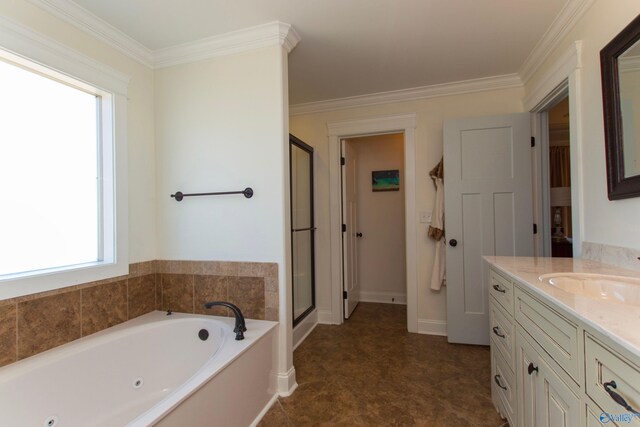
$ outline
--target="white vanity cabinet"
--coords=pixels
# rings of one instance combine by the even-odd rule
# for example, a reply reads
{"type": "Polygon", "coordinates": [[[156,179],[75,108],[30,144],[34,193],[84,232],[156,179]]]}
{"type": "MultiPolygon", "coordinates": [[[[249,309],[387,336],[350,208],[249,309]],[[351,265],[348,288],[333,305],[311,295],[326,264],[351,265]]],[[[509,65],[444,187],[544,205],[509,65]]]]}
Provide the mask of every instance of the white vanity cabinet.
{"type": "Polygon", "coordinates": [[[623,349],[600,331],[595,330],[566,308],[549,297],[543,297],[532,290],[530,284],[492,266],[489,273],[492,399],[497,410],[514,427],[552,427],[640,425],[640,416],[629,411],[640,409],[640,357],[632,351],[623,349]],[[614,418],[606,418],[610,413],[614,418]]]}

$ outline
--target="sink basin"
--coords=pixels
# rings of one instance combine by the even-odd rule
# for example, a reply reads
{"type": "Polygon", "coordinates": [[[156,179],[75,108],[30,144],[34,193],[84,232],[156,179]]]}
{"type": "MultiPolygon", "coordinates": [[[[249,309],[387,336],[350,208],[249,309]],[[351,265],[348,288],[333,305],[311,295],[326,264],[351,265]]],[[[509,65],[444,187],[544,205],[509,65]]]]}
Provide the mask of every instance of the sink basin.
{"type": "Polygon", "coordinates": [[[579,273],[554,273],[540,276],[540,281],[573,294],[584,296],[589,298],[614,302],[630,305],[635,305],[640,306],[640,278],[621,276],[606,275],[579,273]]]}

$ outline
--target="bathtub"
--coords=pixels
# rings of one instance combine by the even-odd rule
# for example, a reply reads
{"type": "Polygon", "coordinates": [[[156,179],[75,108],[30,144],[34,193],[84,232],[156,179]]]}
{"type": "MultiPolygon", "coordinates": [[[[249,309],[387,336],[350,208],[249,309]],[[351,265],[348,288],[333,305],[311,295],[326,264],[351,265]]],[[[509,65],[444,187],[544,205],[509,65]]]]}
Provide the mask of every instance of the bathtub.
{"type": "Polygon", "coordinates": [[[248,320],[244,341],[234,341],[234,318],[192,315],[177,313],[167,316],[165,312],[156,311],[7,366],[0,369],[0,426],[73,427],[106,426],[246,426],[256,424],[276,398],[275,384],[276,342],[275,322],[248,320]]]}

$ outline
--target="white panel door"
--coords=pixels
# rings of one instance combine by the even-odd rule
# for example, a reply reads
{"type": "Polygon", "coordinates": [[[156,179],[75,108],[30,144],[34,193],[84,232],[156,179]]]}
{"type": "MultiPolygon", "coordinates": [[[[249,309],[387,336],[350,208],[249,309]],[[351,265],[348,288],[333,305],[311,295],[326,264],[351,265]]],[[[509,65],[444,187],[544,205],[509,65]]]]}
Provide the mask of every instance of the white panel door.
{"type": "Polygon", "coordinates": [[[489,315],[486,265],[481,257],[487,255],[510,255],[533,256],[532,205],[530,127],[528,112],[510,115],[446,120],[444,126],[445,232],[448,243],[446,254],[447,328],[449,342],[489,345],[489,315]]]}
{"type": "Polygon", "coordinates": [[[344,159],[344,164],[342,168],[343,223],[345,227],[343,230],[343,275],[344,291],[346,296],[344,299],[344,315],[345,319],[349,318],[359,301],[359,297],[360,291],[359,286],[358,267],[357,263],[358,257],[357,220],[357,157],[355,150],[349,141],[343,139],[342,144],[342,156],[344,159]]]}

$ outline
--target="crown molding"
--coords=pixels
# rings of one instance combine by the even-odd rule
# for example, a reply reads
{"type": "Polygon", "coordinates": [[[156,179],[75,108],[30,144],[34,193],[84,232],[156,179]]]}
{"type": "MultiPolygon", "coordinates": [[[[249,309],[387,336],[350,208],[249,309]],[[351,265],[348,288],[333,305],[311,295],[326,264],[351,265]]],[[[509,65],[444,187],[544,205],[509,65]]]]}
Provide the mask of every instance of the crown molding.
{"type": "Polygon", "coordinates": [[[135,60],[152,69],[161,68],[237,53],[266,46],[280,44],[289,53],[297,44],[300,40],[300,36],[291,25],[277,21],[231,32],[167,48],[152,50],[148,48],[71,0],[27,0],[27,1],[116,49],[135,60]]]}
{"type": "Polygon", "coordinates": [[[634,72],[640,70],[640,56],[631,56],[627,57],[619,57],[618,62],[619,72],[634,72]]]}
{"type": "Polygon", "coordinates": [[[277,21],[219,35],[184,44],[153,51],[154,61],[154,68],[162,68],[246,51],[272,45],[282,45],[289,52],[300,42],[300,37],[291,25],[277,21]]]}
{"type": "Polygon", "coordinates": [[[578,21],[596,0],[569,0],[536,45],[527,58],[520,69],[519,74],[523,83],[526,84],[545,61],[551,51],[557,48],[562,39],[570,32],[578,21]]]}
{"type": "Polygon", "coordinates": [[[576,70],[582,68],[582,41],[578,40],[573,42],[551,67],[527,93],[522,101],[526,111],[537,111],[551,99],[557,95],[556,91],[562,91],[562,83],[568,79],[576,70]]]}
{"type": "Polygon", "coordinates": [[[153,52],[143,45],[85,9],[74,2],[70,0],[26,0],[30,3],[44,10],[54,16],[72,25],[90,35],[107,44],[133,59],[151,68],[153,67],[153,52]]]}
{"type": "Polygon", "coordinates": [[[522,82],[517,74],[506,75],[474,79],[448,83],[385,92],[314,102],[290,105],[290,115],[292,116],[338,110],[391,103],[411,101],[416,100],[493,90],[522,87],[522,82]]]}
{"type": "Polygon", "coordinates": [[[130,79],[129,75],[124,74],[69,47],[51,38],[21,24],[4,17],[0,16],[0,40],[2,40],[2,48],[19,58],[23,58],[66,75],[70,75],[79,80],[108,91],[126,95],[130,79]]]}

